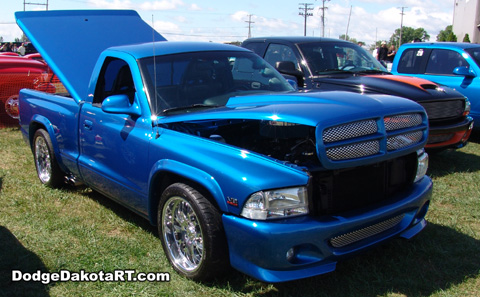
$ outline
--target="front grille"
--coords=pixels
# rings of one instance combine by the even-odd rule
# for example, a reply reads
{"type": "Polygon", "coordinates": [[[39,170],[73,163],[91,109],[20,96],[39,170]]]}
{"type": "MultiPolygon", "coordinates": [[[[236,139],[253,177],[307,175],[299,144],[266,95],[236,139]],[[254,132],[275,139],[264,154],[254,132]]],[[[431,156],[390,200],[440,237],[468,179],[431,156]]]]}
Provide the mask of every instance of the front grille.
{"type": "Polygon", "coordinates": [[[368,142],[363,142],[350,145],[343,146],[331,148],[326,150],[327,156],[332,160],[341,160],[345,159],[358,158],[373,155],[378,153],[380,149],[379,141],[366,141],[368,142]]]}
{"type": "Polygon", "coordinates": [[[458,117],[462,117],[465,107],[465,100],[461,99],[444,101],[428,102],[418,102],[426,109],[427,115],[430,120],[447,119],[458,117]]]}
{"type": "Polygon", "coordinates": [[[312,208],[311,210],[314,215],[334,215],[364,207],[395,197],[395,195],[409,187],[412,183],[415,177],[417,166],[417,153],[414,152],[408,155],[369,165],[348,168],[323,171],[311,171],[312,177],[311,183],[312,189],[312,208]]]}
{"type": "Polygon", "coordinates": [[[421,143],[424,139],[424,135],[427,128],[425,118],[421,113],[410,113],[394,115],[380,119],[369,119],[330,127],[324,130],[322,136],[323,143],[325,147],[325,157],[331,161],[341,161],[361,158],[373,156],[387,152],[406,148],[421,143]]]}
{"type": "Polygon", "coordinates": [[[364,121],[361,121],[350,123],[329,128],[324,130],[323,137],[323,142],[327,143],[358,137],[375,133],[379,130],[378,129],[377,124],[375,120],[368,120],[364,121]]]}
{"type": "Polygon", "coordinates": [[[330,239],[330,243],[333,247],[338,248],[344,247],[372,236],[379,234],[392,228],[399,224],[403,219],[405,215],[402,214],[395,217],[367,227],[347,233],[330,239]]]}
{"type": "Polygon", "coordinates": [[[408,133],[394,136],[390,137],[387,138],[387,150],[391,151],[399,149],[410,146],[411,145],[420,142],[423,136],[423,132],[421,131],[415,131],[417,132],[408,133]]]}
{"type": "Polygon", "coordinates": [[[385,128],[387,131],[391,131],[396,130],[412,127],[420,125],[422,122],[422,118],[420,114],[406,114],[402,115],[398,115],[384,118],[385,128]]]}

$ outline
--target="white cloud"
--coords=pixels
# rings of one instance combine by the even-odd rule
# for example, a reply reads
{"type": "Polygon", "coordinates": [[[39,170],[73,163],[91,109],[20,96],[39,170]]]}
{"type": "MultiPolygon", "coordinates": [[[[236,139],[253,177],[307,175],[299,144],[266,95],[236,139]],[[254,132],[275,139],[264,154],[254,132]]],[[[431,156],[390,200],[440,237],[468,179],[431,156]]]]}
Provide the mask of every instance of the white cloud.
{"type": "Polygon", "coordinates": [[[180,0],[164,0],[160,1],[153,1],[145,2],[140,5],[140,9],[143,10],[171,10],[176,9],[180,6],[184,6],[185,4],[180,0]]]}
{"type": "Polygon", "coordinates": [[[199,5],[198,5],[194,3],[192,5],[191,3],[189,10],[194,11],[200,11],[202,10],[199,5]]]}
{"type": "Polygon", "coordinates": [[[12,23],[13,24],[0,24],[0,37],[3,37],[3,41],[6,42],[11,42],[15,40],[17,38],[21,38],[23,34],[23,33],[20,29],[16,24],[12,23]]]}
{"type": "Polygon", "coordinates": [[[134,6],[130,0],[115,0],[111,1],[105,0],[89,0],[88,2],[90,6],[91,6],[103,9],[132,9],[135,7],[134,6]]]}
{"type": "Polygon", "coordinates": [[[178,25],[174,23],[170,22],[160,21],[155,21],[154,24],[154,29],[159,32],[162,33],[162,32],[179,33],[182,31],[178,25]]]}
{"type": "Polygon", "coordinates": [[[231,15],[232,20],[237,21],[242,21],[242,22],[248,19],[248,17],[249,13],[245,11],[238,11],[231,15]]]}

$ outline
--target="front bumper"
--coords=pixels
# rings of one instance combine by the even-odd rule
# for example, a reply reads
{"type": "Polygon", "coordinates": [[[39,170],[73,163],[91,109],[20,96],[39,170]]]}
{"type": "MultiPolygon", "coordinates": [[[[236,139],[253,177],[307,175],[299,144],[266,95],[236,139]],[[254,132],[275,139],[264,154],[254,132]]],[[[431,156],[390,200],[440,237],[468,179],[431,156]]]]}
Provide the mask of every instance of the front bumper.
{"type": "Polygon", "coordinates": [[[428,141],[425,147],[427,149],[459,148],[465,146],[472,131],[474,123],[472,117],[467,116],[463,121],[454,125],[444,126],[429,126],[429,134],[428,141]]]}
{"type": "Polygon", "coordinates": [[[262,281],[269,282],[281,282],[304,278],[335,271],[337,261],[373,246],[393,237],[411,238],[423,229],[426,224],[425,217],[432,191],[432,180],[426,176],[407,193],[403,193],[402,199],[397,198],[392,202],[370,207],[363,211],[353,212],[339,216],[312,217],[308,216],[286,219],[266,221],[255,221],[231,215],[223,215],[223,222],[228,242],[231,265],[238,270],[262,281]],[[331,239],[360,234],[367,230],[372,233],[367,237],[361,237],[357,240],[344,246],[336,246],[332,245],[331,239]],[[386,229],[376,233],[370,231],[390,220],[398,217],[398,223],[386,229]]]}

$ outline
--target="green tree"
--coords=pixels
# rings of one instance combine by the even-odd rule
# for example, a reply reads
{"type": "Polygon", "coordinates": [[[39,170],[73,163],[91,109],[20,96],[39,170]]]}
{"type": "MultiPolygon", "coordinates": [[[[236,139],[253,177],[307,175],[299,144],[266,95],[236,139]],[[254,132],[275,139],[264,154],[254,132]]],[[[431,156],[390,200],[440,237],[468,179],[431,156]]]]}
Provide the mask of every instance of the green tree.
{"type": "Polygon", "coordinates": [[[463,42],[467,42],[470,43],[471,42],[469,36],[469,35],[470,34],[466,33],[463,39],[463,42]]]}
{"type": "Polygon", "coordinates": [[[457,38],[456,35],[452,32],[451,31],[447,37],[446,41],[451,42],[457,42],[457,38]]]}
{"type": "Polygon", "coordinates": [[[419,28],[415,29],[411,27],[404,26],[402,32],[402,40],[400,43],[400,28],[396,29],[394,34],[391,37],[389,43],[395,45],[412,42],[413,41],[417,40],[424,41],[428,41],[430,38],[430,36],[424,28],[419,28]]]}
{"type": "Polygon", "coordinates": [[[441,30],[437,36],[437,37],[436,41],[443,42],[448,40],[450,34],[453,33],[453,27],[452,25],[448,25],[444,30],[441,30]]]}

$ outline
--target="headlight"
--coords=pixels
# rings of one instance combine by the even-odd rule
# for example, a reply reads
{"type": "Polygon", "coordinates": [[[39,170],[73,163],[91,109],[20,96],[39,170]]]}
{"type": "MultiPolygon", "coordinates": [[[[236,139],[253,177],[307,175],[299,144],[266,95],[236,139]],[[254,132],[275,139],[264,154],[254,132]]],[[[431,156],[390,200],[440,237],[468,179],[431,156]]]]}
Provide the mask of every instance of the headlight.
{"type": "Polygon", "coordinates": [[[417,151],[418,161],[417,166],[417,170],[414,182],[416,182],[422,179],[426,174],[428,168],[428,164],[429,158],[427,153],[422,149],[417,151]]]}
{"type": "Polygon", "coordinates": [[[289,217],[308,214],[308,196],[306,187],[297,187],[293,188],[287,188],[256,192],[249,197],[244,206],[241,213],[242,216],[251,219],[262,220],[285,217],[289,217]]]}
{"type": "Polygon", "coordinates": [[[469,98],[466,98],[465,105],[465,109],[463,115],[466,116],[470,113],[471,109],[471,104],[469,100],[467,99],[469,98]]]}

